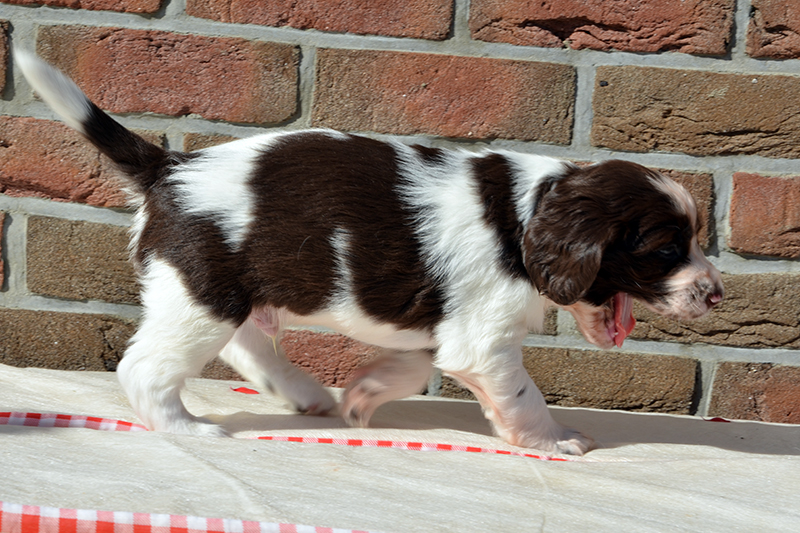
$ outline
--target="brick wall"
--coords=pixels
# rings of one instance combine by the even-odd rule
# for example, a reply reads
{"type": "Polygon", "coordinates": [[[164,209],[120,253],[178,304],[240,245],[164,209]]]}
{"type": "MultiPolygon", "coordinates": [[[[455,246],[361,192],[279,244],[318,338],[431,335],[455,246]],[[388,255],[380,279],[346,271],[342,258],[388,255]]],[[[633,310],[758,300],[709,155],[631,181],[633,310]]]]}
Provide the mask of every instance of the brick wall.
{"type": "MultiPolygon", "coordinates": [[[[526,338],[525,365],[551,402],[566,405],[682,413],[800,423],[800,35],[800,3],[775,0],[563,0],[545,3],[528,0],[342,0],[275,0],[0,0],[0,281],[0,363],[91,370],[114,370],[138,317],[136,282],[126,259],[126,228],[132,219],[106,162],[37,100],[8,60],[8,45],[35,49],[73,76],[91,97],[126,125],[171,148],[190,150],[277,128],[330,127],[378,136],[392,134],[437,146],[494,146],[584,161],[621,157],[663,170],[686,185],[697,198],[704,225],[702,244],[725,278],[728,299],[708,317],[688,324],[667,320],[636,308],[639,324],[622,350],[601,353],[583,341],[567,313],[551,314],[545,334],[526,338]]],[[[346,383],[354,368],[374,355],[373,349],[337,335],[312,331],[289,331],[285,342],[291,358],[332,386],[346,383]]],[[[432,382],[430,393],[465,397],[470,393],[447,379],[432,382]]],[[[231,372],[218,364],[206,368],[206,376],[229,377],[231,372]]]]}

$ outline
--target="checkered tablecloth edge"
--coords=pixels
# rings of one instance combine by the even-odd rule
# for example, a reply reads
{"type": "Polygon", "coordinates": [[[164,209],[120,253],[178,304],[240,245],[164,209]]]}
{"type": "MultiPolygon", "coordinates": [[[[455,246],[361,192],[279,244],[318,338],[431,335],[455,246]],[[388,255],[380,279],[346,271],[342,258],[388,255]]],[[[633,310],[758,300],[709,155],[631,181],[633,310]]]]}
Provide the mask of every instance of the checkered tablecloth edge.
{"type": "Polygon", "coordinates": [[[0,502],[0,530],[4,533],[368,533],[364,531],[323,527],[227,519],[208,518],[162,514],[90,510],[67,509],[0,502]]]}

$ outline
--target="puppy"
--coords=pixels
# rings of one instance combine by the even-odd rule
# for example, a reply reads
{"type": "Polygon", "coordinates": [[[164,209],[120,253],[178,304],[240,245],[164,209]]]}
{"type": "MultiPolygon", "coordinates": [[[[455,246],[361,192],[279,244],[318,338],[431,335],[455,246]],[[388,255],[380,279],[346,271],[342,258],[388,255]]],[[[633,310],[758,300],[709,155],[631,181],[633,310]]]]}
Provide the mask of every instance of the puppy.
{"type": "Polygon", "coordinates": [[[326,130],[271,133],[192,153],[169,151],[143,140],[96,107],[71,80],[31,54],[17,53],[17,63],[37,94],[120,168],[137,209],[131,232],[131,254],[141,279],[144,315],[116,373],[135,411],[150,430],[221,437],[225,430],[188,412],[179,397],[185,378],[197,374],[210,359],[218,355],[248,380],[285,398],[301,413],[322,414],[335,410],[335,401],[325,389],[287,361],[279,342],[286,326],[320,325],[385,349],[383,356],[361,370],[345,392],[340,412],[350,424],[366,425],[378,405],[422,391],[435,365],[474,392],[498,435],[513,445],[580,455],[593,447],[592,439],[556,423],[522,364],[521,342],[528,331],[541,329],[546,308],[554,304],[571,312],[587,340],[603,349],[620,345],[635,324],[630,309],[634,298],[656,313],[683,320],[700,317],[723,299],[720,272],[705,259],[697,242],[698,219],[694,200],[680,185],[633,162],[610,161],[583,168],[552,158],[490,149],[475,153],[407,145],[326,130]]]}

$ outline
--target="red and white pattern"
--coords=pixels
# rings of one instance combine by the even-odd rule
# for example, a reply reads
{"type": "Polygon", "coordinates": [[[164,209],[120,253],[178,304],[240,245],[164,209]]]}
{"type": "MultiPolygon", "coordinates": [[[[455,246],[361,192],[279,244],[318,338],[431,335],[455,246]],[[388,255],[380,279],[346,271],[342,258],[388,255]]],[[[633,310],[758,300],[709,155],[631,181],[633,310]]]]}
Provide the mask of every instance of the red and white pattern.
{"type": "Polygon", "coordinates": [[[50,413],[14,412],[0,412],[0,425],[6,425],[40,427],[85,428],[106,431],[147,431],[146,427],[142,425],[120,420],[86,416],[50,413]]]}
{"type": "Polygon", "coordinates": [[[158,514],[67,509],[16,504],[5,502],[0,502],[0,531],[7,533],[256,533],[366,533],[368,532],[323,527],[250,521],[158,514]]]}
{"type": "MultiPolygon", "coordinates": [[[[548,461],[569,461],[570,459],[505,450],[499,450],[460,445],[369,439],[354,439],[311,437],[273,436],[259,436],[256,440],[265,440],[314,444],[331,444],[355,447],[373,447],[420,451],[456,451],[476,453],[485,453],[525,457],[548,461]]],[[[8,425],[38,427],[58,427],[81,428],[109,431],[147,431],[146,427],[142,425],[120,420],[75,415],[47,413],[13,412],[0,412],[0,425],[8,425]]]]}
{"type": "Polygon", "coordinates": [[[533,458],[545,461],[570,461],[570,459],[553,457],[545,455],[539,455],[507,450],[499,450],[468,446],[460,445],[384,440],[366,439],[353,439],[306,437],[274,436],[261,436],[256,439],[265,440],[317,444],[330,444],[359,447],[373,447],[420,451],[456,451],[478,453],[485,453],[533,458]]]}
{"type": "MultiPolygon", "coordinates": [[[[368,533],[359,531],[313,526],[173,515],[110,511],[65,509],[0,502],[0,532],[23,533],[267,533],[368,533]]],[[[568,459],[504,450],[498,450],[459,445],[370,439],[355,439],[279,436],[261,436],[256,439],[313,444],[331,444],[356,447],[373,447],[420,451],[455,451],[519,456],[548,461],[568,461],[568,459]]],[[[39,427],[84,428],[106,431],[148,431],[143,425],[120,420],[54,413],[10,412],[0,412],[0,425],[39,427]]]]}

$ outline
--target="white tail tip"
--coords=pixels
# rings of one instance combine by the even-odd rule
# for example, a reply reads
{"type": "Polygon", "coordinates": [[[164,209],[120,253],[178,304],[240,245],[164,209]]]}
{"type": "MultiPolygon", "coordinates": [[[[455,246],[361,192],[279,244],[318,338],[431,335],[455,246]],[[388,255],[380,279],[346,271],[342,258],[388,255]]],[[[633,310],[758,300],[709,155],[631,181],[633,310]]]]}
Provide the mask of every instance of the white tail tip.
{"type": "Polygon", "coordinates": [[[83,124],[89,119],[91,108],[91,102],[74,82],[61,72],[31,52],[14,49],[13,54],[15,62],[31,86],[50,107],[63,118],[67,125],[83,133],[83,124]]]}

